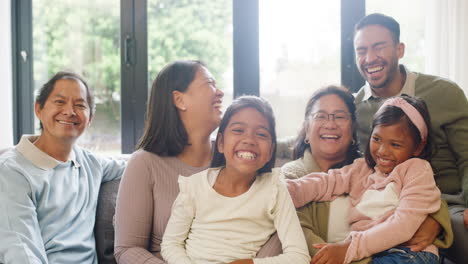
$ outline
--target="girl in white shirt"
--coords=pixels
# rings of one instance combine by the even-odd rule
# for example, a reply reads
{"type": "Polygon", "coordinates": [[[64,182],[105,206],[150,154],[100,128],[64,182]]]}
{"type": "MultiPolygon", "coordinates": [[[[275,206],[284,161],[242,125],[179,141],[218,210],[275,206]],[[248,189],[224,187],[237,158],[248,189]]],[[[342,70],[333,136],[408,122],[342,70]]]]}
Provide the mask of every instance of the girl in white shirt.
{"type": "Polygon", "coordinates": [[[275,121],[270,104],[262,98],[251,96],[241,96],[228,107],[219,127],[211,168],[189,177],[179,177],[180,192],[173,206],[171,215],[163,238],[161,254],[169,264],[200,263],[230,263],[234,264],[253,263],[309,263],[310,259],[304,237],[293,204],[286,188],[279,178],[279,170],[273,170],[276,151],[275,121]],[[283,248],[283,254],[269,258],[255,258],[258,251],[274,232],[278,232],[283,248]]]}

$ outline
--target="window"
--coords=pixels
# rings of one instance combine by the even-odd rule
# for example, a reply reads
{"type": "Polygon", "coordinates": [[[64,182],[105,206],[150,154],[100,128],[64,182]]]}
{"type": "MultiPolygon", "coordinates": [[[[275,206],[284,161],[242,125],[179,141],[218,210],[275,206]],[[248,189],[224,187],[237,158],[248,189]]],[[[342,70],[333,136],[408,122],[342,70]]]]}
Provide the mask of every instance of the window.
{"type": "Polygon", "coordinates": [[[205,1],[195,0],[65,0],[25,0],[12,2],[13,35],[14,115],[15,144],[22,134],[33,133],[32,86],[35,90],[59,70],[68,68],[85,76],[95,91],[97,99],[97,112],[91,129],[80,139],[80,144],[102,153],[132,152],[143,131],[147,96],[150,85],[163,65],[177,59],[198,59],[204,61],[217,79],[219,86],[225,93],[224,106],[230,105],[233,95],[254,94],[266,97],[276,110],[279,137],[295,135],[301,122],[306,100],[316,89],[328,84],[344,83],[354,89],[360,86],[359,74],[352,66],[352,41],[349,37],[351,25],[364,14],[364,0],[349,1],[341,0],[322,1],[294,0],[286,3],[278,0],[254,0],[244,1],[222,0],[205,1]],[[28,59],[22,59],[23,50],[28,59]],[[349,12],[340,12],[342,7],[349,12]]]}
{"type": "Polygon", "coordinates": [[[400,62],[406,66],[412,71],[424,72],[425,68],[425,45],[424,41],[425,37],[425,28],[426,10],[427,3],[422,0],[414,0],[410,1],[398,0],[392,1],[378,0],[366,1],[366,14],[377,13],[381,13],[393,17],[400,25],[400,41],[405,44],[405,54],[403,58],[400,62]]]}
{"type": "MultiPolygon", "coordinates": [[[[66,69],[76,72],[84,77],[94,92],[96,104],[96,111],[92,125],[80,138],[78,143],[82,146],[96,152],[113,154],[120,153],[121,145],[120,122],[120,4],[118,0],[107,0],[93,1],[71,0],[67,1],[57,0],[34,0],[32,9],[33,19],[33,74],[34,88],[35,92],[53,75],[58,71],[66,69]]],[[[36,133],[39,127],[37,118],[35,124],[36,133]]]]}
{"type": "Polygon", "coordinates": [[[260,94],[271,102],[276,116],[278,137],[296,135],[298,130],[302,123],[306,102],[315,90],[330,84],[339,84],[341,76],[340,65],[341,50],[340,31],[340,0],[320,1],[298,0],[283,2],[285,1],[260,0],[260,14],[260,94]]]}
{"type": "Polygon", "coordinates": [[[148,72],[150,85],[164,65],[174,60],[189,59],[202,60],[217,80],[217,86],[225,92],[225,105],[228,98],[232,98],[233,85],[232,66],[232,5],[230,0],[194,1],[176,1],[148,0],[148,72]]]}

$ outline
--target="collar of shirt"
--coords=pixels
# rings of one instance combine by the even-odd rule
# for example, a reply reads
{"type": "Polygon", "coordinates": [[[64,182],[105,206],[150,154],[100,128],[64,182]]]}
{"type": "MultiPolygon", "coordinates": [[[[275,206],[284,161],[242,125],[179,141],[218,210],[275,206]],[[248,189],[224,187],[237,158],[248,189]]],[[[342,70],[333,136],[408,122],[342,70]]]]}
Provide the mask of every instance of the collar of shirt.
{"type": "MultiPolygon", "coordinates": [[[[32,143],[37,140],[39,136],[31,135],[23,135],[20,141],[16,147],[17,150],[27,159],[37,167],[43,170],[49,170],[54,168],[60,164],[66,163],[66,162],[62,162],[55,159],[42,151],[32,143]]],[[[80,167],[80,165],[76,159],[76,155],[73,149],[67,162],[70,162],[76,168],[80,167]]]]}
{"type": "Polygon", "coordinates": [[[302,158],[305,170],[307,173],[316,172],[321,172],[319,165],[318,165],[313,157],[309,148],[306,148],[306,150],[304,152],[303,158],[302,158]]]}
{"type": "MultiPolygon", "coordinates": [[[[403,65],[400,65],[400,69],[403,69],[406,73],[406,79],[404,84],[399,94],[398,94],[394,96],[398,96],[404,94],[411,96],[415,96],[415,82],[417,78],[417,74],[411,71],[403,65]]],[[[380,98],[374,94],[368,82],[364,85],[364,96],[363,101],[367,101],[371,98],[380,98]]]]}

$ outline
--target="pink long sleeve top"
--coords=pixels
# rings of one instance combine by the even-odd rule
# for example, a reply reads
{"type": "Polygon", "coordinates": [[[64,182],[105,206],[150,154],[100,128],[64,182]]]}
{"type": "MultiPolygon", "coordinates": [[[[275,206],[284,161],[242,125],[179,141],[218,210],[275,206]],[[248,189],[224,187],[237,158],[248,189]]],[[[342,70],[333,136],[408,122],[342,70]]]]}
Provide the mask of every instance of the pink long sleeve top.
{"type": "MultiPolygon", "coordinates": [[[[345,263],[364,258],[396,246],[407,241],[411,238],[428,215],[440,209],[440,191],[436,186],[431,166],[427,161],[416,158],[410,159],[396,166],[390,174],[385,174],[379,171],[377,167],[373,169],[369,168],[364,159],[357,159],[353,164],[337,169],[331,170],[327,173],[313,173],[294,180],[287,180],[287,185],[295,206],[300,207],[311,201],[329,201],[343,194],[349,194],[350,205],[348,220],[352,230],[347,239],[351,240],[345,259],[345,263]]],[[[438,255],[438,251],[434,245],[430,245],[424,250],[438,255]]]]}

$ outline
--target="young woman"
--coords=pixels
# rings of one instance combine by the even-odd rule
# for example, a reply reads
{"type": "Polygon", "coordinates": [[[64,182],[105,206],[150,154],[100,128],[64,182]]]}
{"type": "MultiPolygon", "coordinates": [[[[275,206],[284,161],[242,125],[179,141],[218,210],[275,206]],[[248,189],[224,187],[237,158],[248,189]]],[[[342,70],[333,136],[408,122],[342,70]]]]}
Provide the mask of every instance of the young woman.
{"type": "Polygon", "coordinates": [[[176,61],[164,67],[158,75],[153,84],[148,105],[146,122],[144,134],[138,146],[138,150],[132,155],[121,181],[117,199],[115,225],[115,255],[118,263],[164,263],[160,254],[160,245],[165,228],[170,215],[172,204],[179,191],[177,180],[180,175],[189,176],[207,168],[211,161],[212,149],[210,135],[218,126],[221,119],[221,108],[223,92],[218,89],[214,78],[209,71],[200,61],[176,61]]]}

